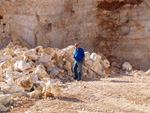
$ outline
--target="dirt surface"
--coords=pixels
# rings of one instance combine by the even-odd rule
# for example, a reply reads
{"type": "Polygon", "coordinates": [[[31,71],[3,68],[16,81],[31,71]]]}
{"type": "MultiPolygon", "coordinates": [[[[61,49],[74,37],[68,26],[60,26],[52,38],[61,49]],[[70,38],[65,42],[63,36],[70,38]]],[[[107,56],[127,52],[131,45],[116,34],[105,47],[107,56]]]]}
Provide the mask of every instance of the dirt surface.
{"type": "Polygon", "coordinates": [[[60,85],[61,88],[63,92],[62,93],[62,97],[57,99],[52,98],[42,99],[34,100],[36,99],[30,99],[26,102],[25,102],[18,107],[13,108],[10,112],[13,113],[150,113],[150,77],[146,76],[135,77],[133,76],[127,75],[124,75],[115,77],[107,78],[101,78],[100,80],[90,81],[76,81],[60,85]]]}

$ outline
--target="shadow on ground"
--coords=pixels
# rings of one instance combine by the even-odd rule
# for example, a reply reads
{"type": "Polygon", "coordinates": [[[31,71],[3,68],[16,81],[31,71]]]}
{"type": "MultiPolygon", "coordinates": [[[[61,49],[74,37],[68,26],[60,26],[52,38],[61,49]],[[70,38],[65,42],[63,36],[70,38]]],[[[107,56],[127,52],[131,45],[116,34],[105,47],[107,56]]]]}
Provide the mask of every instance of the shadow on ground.
{"type": "Polygon", "coordinates": [[[134,83],[131,81],[120,81],[116,80],[112,80],[109,82],[120,83],[134,83]]]}
{"type": "Polygon", "coordinates": [[[59,97],[59,100],[64,101],[77,102],[77,103],[80,102],[85,102],[76,98],[65,97],[61,97],[60,99],[59,97]]]}

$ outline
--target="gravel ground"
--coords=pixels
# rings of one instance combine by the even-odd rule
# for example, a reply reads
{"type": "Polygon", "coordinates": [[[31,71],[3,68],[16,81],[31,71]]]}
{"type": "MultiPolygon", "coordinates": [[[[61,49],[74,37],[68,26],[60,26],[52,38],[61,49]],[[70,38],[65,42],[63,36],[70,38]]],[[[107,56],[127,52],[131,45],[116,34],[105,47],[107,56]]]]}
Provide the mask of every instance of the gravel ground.
{"type": "Polygon", "coordinates": [[[126,75],[119,75],[121,76],[106,78],[101,78],[100,80],[84,81],[75,81],[67,83],[60,85],[60,86],[62,90],[62,95],[61,97],[56,99],[52,98],[42,99],[28,99],[28,101],[21,104],[17,107],[15,107],[9,111],[12,113],[150,113],[150,77],[146,76],[141,76],[137,77],[126,75]]]}

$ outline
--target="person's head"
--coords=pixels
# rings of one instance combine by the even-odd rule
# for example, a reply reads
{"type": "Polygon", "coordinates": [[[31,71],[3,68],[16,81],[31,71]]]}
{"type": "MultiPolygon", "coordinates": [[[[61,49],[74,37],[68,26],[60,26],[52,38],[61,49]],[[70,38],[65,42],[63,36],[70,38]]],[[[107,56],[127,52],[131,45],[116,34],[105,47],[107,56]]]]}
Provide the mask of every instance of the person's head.
{"type": "Polygon", "coordinates": [[[80,48],[79,47],[79,44],[77,42],[75,45],[76,49],[80,48]]]}

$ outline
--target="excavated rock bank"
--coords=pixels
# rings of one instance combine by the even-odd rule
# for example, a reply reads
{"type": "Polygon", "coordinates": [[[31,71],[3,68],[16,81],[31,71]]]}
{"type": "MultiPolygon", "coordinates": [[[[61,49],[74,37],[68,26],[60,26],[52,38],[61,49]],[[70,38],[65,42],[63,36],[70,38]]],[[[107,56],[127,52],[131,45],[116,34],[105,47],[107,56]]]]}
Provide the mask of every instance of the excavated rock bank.
{"type": "Polygon", "coordinates": [[[143,69],[147,70],[150,66],[150,56],[149,52],[150,48],[149,42],[150,44],[150,23],[149,25],[150,15],[149,10],[150,4],[150,0],[60,0],[23,0],[0,0],[0,47],[5,47],[9,42],[15,33],[15,35],[19,35],[23,41],[28,43],[30,47],[40,46],[47,47],[52,47],[63,48],[73,44],[78,41],[82,47],[86,50],[90,52],[102,53],[112,62],[122,63],[127,61],[135,65],[135,69],[143,69]]]}
{"type": "MultiPolygon", "coordinates": [[[[27,48],[26,43],[22,43],[21,41],[14,37],[12,42],[4,49],[0,51],[0,111],[8,111],[12,108],[19,104],[20,101],[23,102],[30,100],[29,97],[38,99],[43,98],[52,97],[56,98],[60,97],[64,95],[62,89],[60,85],[65,83],[74,81],[74,75],[72,67],[73,67],[74,61],[73,55],[75,50],[75,47],[71,45],[67,47],[62,49],[54,48],[43,48],[42,46],[38,46],[34,48],[30,49],[27,48]]],[[[126,62],[120,66],[121,65],[114,62],[111,64],[103,54],[99,54],[86,52],[85,51],[86,65],[83,65],[83,72],[82,79],[83,81],[100,80],[101,77],[107,77],[116,75],[121,74],[126,74],[134,76],[150,76],[150,69],[146,72],[143,71],[133,70],[133,66],[130,63],[126,62]]]]}
{"type": "MultiPolygon", "coordinates": [[[[0,51],[0,102],[1,106],[0,111],[5,111],[9,110],[4,106],[10,106],[14,104],[12,103],[19,101],[19,97],[26,98],[26,97],[37,98],[54,97],[56,98],[61,96],[62,94],[60,87],[59,89],[59,84],[62,83],[74,81],[74,75],[72,69],[74,61],[73,55],[75,50],[75,47],[71,45],[63,49],[51,48],[45,48],[45,49],[41,46],[31,49],[29,49],[19,41],[13,41],[4,49],[0,51]]],[[[107,70],[110,66],[110,62],[103,55],[99,55],[95,53],[90,54],[89,52],[85,52],[86,58],[86,65],[83,66],[83,75],[82,80],[89,80],[100,79],[100,77],[104,77],[106,75],[107,71],[107,70]]]]}

